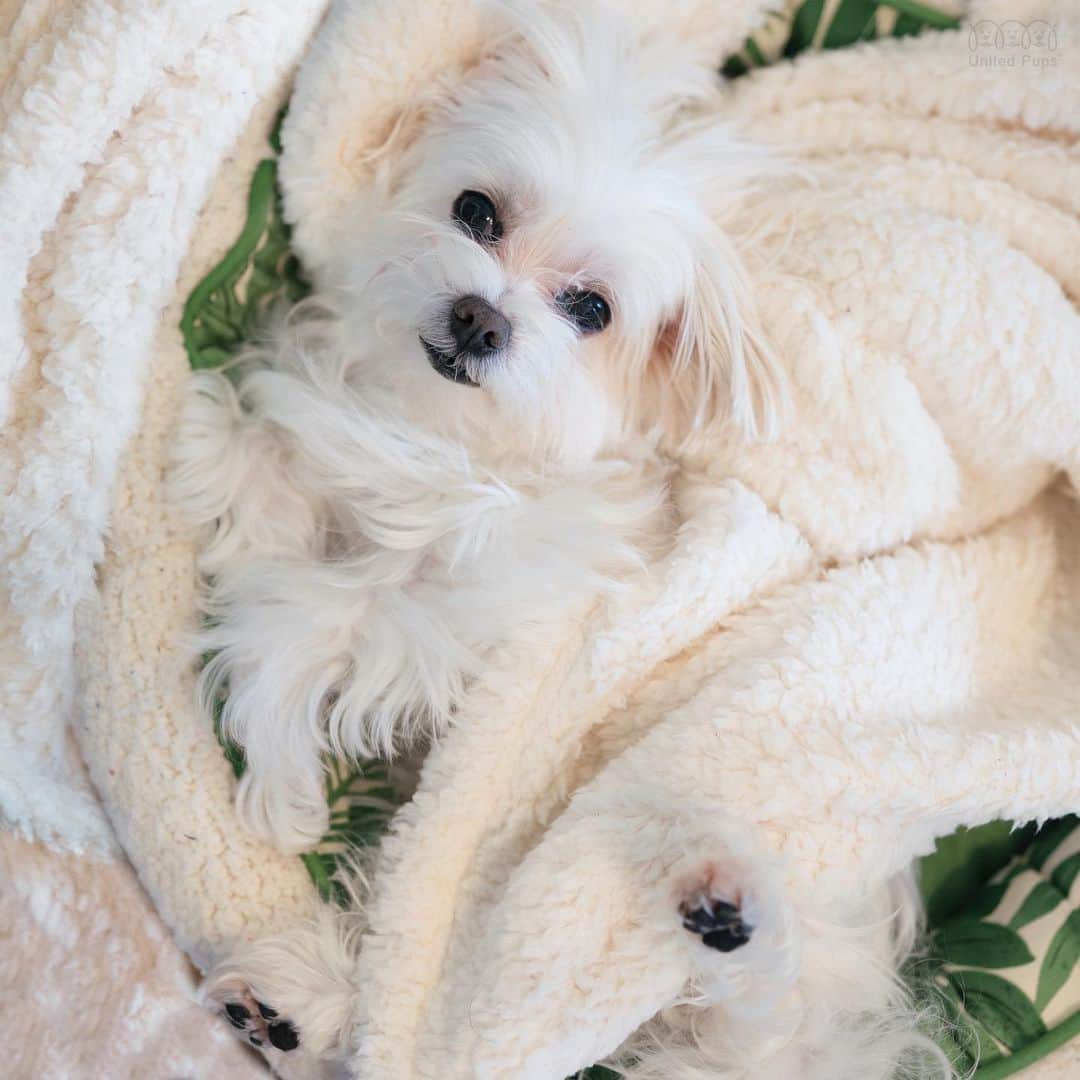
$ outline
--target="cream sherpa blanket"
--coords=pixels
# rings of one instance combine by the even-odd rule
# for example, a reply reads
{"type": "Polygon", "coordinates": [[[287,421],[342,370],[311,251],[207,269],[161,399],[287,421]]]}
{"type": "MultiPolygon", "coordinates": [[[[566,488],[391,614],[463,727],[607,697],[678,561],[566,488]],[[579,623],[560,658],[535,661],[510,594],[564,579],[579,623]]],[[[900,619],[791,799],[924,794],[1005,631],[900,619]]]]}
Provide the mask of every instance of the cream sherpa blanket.
{"type": "MultiPolygon", "coordinates": [[[[132,461],[148,459],[144,443],[123,468],[121,459],[140,425],[178,385],[184,360],[176,341],[182,297],[221,256],[242,216],[250,176],[300,55],[324,9],[322,1],[145,3],[141,0],[0,0],[0,378],[0,824],[0,1037],[5,1048],[0,1074],[13,1078],[255,1078],[266,1067],[232,1039],[232,1029],[197,1005],[197,974],[136,879],[66,729],[84,712],[75,650],[87,637],[74,626],[78,603],[95,605],[107,579],[106,522],[127,516],[113,502],[119,468],[130,480],[132,461]]],[[[211,784],[220,762],[212,742],[178,776],[161,710],[137,704],[115,730],[157,747],[158,764],[135,775],[175,799],[211,784]]],[[[142,550],[164,584],[167,565],[183,587],[162,586],[170,607],[192,602],[183,551],[174,541],[142,550]]],[[[303,868],[274,884],[274,894],[309,897],[303,868]]],[[[124,617],[131,640],[151,648],[152,620],[124,617]]],[[[190,818],[183,829],[146,842],[165,847],[199,831],[190,818]]],[[[128,692],[138,693],[143,677],[116,671],[128,692]]],[[[118,523],[110,551],[122,550],[131,528],[118,523]]],[[[139,783],[117,773],[117,783],[137,801],[139,783]]],[[[250,855],[254,885],[263,858],[250,855]]],[[[219,803],[227,807],[227,784],[222,777],[219,803]]],[[[132,506],[126,480],[120,500],[132,506]]]]}
{"type": "MultiPolygon", "coordinates": [[[[754,446],[714,441],[685,463],[677,489],[685,520],[676,548],[646,582],[537,649],[507,649],[424,767],[420,788],[384,845],[362,956],[355,1073],[366,1077],[563,1075],[603,1057],[693,984],[722,1017],[797,997],[807,975],[828,967],[815,926],[859,924],[882,884],[956,824],[1040,818],[1080,808],[1080,585],[1075,504],[1045,491],[1059,469],[1080,464],[1080,107],[1075,8],[1017,2],[1001,12],[984,3],[973,18],[1047,20],[1057,27],[1060,63],[1036,70],[972,64],[968,30],[813,57],[759,73],[734,90],[724,110],[756,137],[794,147],[809,181],[748,206],[744,232],[767,221],[752,254],[766,323],[792,374],[795,412],[776,443],[754,446]],[[705,958],[672,913],[680,875],[704,859],[735,867],[759,902],[754,942],[731,956],[705,958]]],[[[205,722],[191,711],[191,674],[179,665],[174,641],[193,617],[193,542],[161,502],[161,462],[184,368],[176,303],[208,264],[191,230],[195,209],[254,98],[265,95],[318,17],[314,4],[197,6],[224,37],[247,32],[248,66],[233,67],[212,43],[148,105],[145,75],[194,23],[146,13],[133,81],[53,122],[67,132],[66,171],[31,154],[2,178],[29,208],[4,224],[14,271],[0,297],[8,401],[24,402],[5,453],[5,717],[16,717],[19,754],[32,735],[43,776],[81,801],[82,845],[108,846],[109,828],[55,760],[75,670],[57,663],[76,644],[82,692],[79,742],[114,829],[164,920],[200,965],[233,943],[308,915],[314,899],[300,864],[259,846],[233,825],[228,769],[205,722]],[[205,90],[217,107],[211,145],[196,153],[170,109],[205,90]],[[136,420],[143,374],[153,363],[141,426],[117,475],[109,549],[100,551],[104,485],[136,420]],[[177,156],[156,168],[147,148],[168,144],[177,156]],[[41,371],[40,389],[26,396],[27,371],[41,371]]],[[[365,181],[365,155],[417,89],[482,48],[483,30],[465,1],[339,4],[301,71],[284,138],[283,181],[298,250],[318,275],[349,193],[365,181]]],[[[739,46],[763,4],[625,4],[632,17],[711,36],[719,58],[739,46]]],[[[5,777],[4,814],[40,836],[58,832],[24,773],[5,777]]],[[[47,49],[28,61],[27,80],[50,63],[47,49]]]]}

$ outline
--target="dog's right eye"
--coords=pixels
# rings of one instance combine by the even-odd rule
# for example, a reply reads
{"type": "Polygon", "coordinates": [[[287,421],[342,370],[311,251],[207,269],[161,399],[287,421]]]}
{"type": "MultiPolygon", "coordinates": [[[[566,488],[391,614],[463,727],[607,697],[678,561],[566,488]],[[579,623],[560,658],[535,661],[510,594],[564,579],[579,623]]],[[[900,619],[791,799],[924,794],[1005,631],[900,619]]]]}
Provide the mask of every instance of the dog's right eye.
{"type": "Polygon", "coordinates": [[[608,303],[598,292],[571,287],[565,290],[556,297],[556,303],[572,324],[584,335],[598,333],[605,329],[611,321],[612,313],[608,303]]]}
{"type": "Polygon", "coordinates": [[[466,190],[459,195],[454,203],[452,212],[454,220],[476,241],[486,244],[494,244],[501,238],[503,230],[494,204],[488,196],[476,191],[466,190]]]}

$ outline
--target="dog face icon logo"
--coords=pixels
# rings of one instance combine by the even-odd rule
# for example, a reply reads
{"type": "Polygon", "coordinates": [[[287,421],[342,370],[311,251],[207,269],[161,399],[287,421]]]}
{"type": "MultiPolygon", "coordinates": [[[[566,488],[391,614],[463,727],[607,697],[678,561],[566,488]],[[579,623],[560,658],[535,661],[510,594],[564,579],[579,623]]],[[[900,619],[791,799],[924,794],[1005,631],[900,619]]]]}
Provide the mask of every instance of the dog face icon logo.
{"type": "Polygon", "coordinates": [[[1001,28],[994,22],[990,20],[982,20],[977,23],[973,24],[969,32],[969,45],[972,50],[983,48],[1003,47],[1004,39],[1001,28]]]}
{"type": "Polygon", "coordinates": [[[1030,44],[1028,29],[1024,24],[1014,20],[1009,20],[1001,25],[1000,32],[1004,39],[1004,47],[1009,48],[1027,48],[1030,44]]]}
{"type": "Polygon", "coordinates": [[[1057,28],[1044,21],[1037,20],[1029,24],[1027,28],[1031,46],[1042,50],[1053,51],[1057,49],[1057,28]]]}

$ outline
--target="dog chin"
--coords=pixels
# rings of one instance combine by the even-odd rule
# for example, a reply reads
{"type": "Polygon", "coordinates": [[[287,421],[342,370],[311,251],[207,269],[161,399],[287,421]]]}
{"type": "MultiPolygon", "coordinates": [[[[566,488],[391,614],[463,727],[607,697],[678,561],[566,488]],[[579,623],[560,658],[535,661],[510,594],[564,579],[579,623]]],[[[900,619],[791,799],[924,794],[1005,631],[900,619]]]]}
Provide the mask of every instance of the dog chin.
{"type": "Polygon", "coordinates": [[[465,363],[459,356],[441,351],[421,336],[419,339],[424,349],[431,367],[440,375],[449,381],[462,385],[476,387],[480,384],[468,374],[465,363]]]}

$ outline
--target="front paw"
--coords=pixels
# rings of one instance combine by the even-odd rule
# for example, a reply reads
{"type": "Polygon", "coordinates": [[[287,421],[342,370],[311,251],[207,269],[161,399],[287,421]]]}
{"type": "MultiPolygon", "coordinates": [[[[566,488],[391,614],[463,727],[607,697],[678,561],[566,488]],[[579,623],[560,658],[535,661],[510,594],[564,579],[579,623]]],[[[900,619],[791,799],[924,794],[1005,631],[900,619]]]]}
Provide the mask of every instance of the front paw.
{"type": "Polygon", "coordinates": [[[312,919],[304,919],[283,933],[267,936],[233,949],[206,977],[200,997],[213,1011],[222,1013],[233,1028],[271,1060],[275,1072],[285,1080],[336,1075],[332,1066],[348,1058],[356,1025],[355,1010],[358,998],[356,976],[362,915],[359,910],[346,911],[318,903],[312,919]]]}
{"type": "Polygon", "coordinates": [[[301,786],[294,778],[286,782],[261,778],[252,770],[242,777],[237,790],[236,800],[237,812],[243,822],[256,834],[284,853],[297,854],[314,849],[323,839],[329,829],[329,810],[321,781],[301,786]]]}

